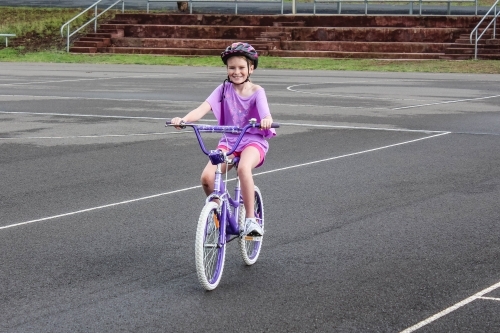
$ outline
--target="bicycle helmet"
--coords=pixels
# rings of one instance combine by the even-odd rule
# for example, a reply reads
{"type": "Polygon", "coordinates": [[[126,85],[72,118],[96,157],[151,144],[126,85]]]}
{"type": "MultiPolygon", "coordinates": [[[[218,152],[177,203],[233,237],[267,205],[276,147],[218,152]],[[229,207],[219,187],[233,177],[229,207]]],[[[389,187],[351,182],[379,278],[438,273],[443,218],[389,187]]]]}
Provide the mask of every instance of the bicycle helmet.
{"type": "Polygon", "coordinates": [[[235,42],[226,48],[221,54],[221,58],[224,64],[227,65],[227,61],[230,57],[235,56],[244,56],[248,59],[252,61],[254,65],[254,69],[256,69],[258,65],[258,53],[250,44],[242,42],[235,42]]]}

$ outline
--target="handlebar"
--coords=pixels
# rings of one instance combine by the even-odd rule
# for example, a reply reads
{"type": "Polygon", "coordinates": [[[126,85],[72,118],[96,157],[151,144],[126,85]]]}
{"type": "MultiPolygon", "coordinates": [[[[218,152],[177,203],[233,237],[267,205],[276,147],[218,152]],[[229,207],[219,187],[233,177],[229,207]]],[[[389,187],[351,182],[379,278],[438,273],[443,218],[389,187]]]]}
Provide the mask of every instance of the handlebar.
{"type": "MultiPolygon", "coordinates": [[[[240,133],[235,144],[226,155],[230,155],[234,153],[242,139],[247,130],[251,128],[260,128],[260,123],[255,122],[251,122],[242,128],[235,126],[216,126],[199,124],[187,123],[182,123],[179,127],[183,128],[188,127],[192,127],[195,133],[201,148],[204,153],[209,157],[210,153],[206,148],[200,133],[202,132],[219,133],[230,133],[235,134],[240,133]]],[[[277,123],[272,123],[270,128],[279,128],[281,124],[277,123]]],[[[167,121],[165,126],[175,126],[169,121],[167,121]]]]}

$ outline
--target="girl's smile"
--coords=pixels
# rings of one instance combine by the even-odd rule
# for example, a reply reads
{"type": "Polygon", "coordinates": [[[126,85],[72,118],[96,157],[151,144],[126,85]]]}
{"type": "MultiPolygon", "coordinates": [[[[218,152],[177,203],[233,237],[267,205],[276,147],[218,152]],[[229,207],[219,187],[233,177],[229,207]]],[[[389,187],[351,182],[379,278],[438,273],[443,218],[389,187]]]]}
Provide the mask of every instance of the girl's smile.
{"type": "Polygon", "coordinates": [[[233,83],[240,84],[246,81],[249,76],[253,71],[253,65],[249,65],[245,57],[234,56],[228,59],[227,64],[227,69],[228,75],[233,83]]]}

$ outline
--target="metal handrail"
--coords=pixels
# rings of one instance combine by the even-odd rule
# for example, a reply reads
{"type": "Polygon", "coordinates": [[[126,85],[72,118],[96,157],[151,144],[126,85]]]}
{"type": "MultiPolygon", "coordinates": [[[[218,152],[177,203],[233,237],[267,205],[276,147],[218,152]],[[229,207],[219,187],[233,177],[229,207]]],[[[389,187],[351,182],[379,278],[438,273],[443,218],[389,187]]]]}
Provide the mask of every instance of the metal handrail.
{"type": "Polygon", "coordinates": [[[497,5],[500,1],[500,0],[497,0],[488,11],[476,26],[473,30],[470,35],[470,43],[472,44],[473,35],[475,35],[475,44],[474,59],[477,60],[478,42],[493,23],[493,39],[497,38],[496,37],[496,23],[497,19],[500,14],[500,11],[497,11],[497,5]],[[482,33],[478,36],[478,31],[480,27],[480,26],[490,13],[493,9],[494,10],[494,14],[493,18],[489,24],[485,27],[482,33]]]}
{"type": "Polygon", "coordinates": [[[67,52],[69,52],[70,38],[75,34],[84,28],[91,23],[94,22],[94,32],[98,31],[97,30],[97,19],[106,12],[116,5],[121,2],[122,4],[122,14],[124,11],[124,7],[125,3],[124,0],[118,0],[114,3],[108,7],[99,14],[98,15],[97,5],[104,0],[100,0],[95,3],[83,11],[61,26],[61,36],[64,37],[64,30],[66,27],[67,33],[66,32],[67,46],[67,52]],[[90,20],[81,26],[70,34],[70,24],[75,20],[86,13],[93,8],[95,8],[94,17],[90,20]]]}

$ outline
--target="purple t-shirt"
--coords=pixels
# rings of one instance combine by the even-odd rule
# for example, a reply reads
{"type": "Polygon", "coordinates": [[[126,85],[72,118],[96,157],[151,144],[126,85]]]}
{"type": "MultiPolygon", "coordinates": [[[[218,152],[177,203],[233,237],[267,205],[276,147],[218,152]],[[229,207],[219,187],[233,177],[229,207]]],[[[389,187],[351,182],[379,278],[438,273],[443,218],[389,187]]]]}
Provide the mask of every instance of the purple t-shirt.
{"type": "MultiPolygon", "coordinates": [[[[223,114],[221,112],[221,102],[222,84],[218,86],[206,100],[210,105],[213,112],[220,125],[243,127],[248,124],[250,119],[254,118],[259,122],[264,118],[270,114],[267,98],[263,88],[258,89],[255,93],[247,97],[240,96],[235,90],[232,83],[225,83],[223,114]]],[[[266,153],[269,147],[267,139],[276,135],[275,129],[262,130],[255,128],[248,130],[238,146],[237,151],[241,151],[245,146],[251,143],[258,143],[266,153]]],[[[231,148],[236,141],[238,134],[225,133],[218,144],[231,148]]]]}

